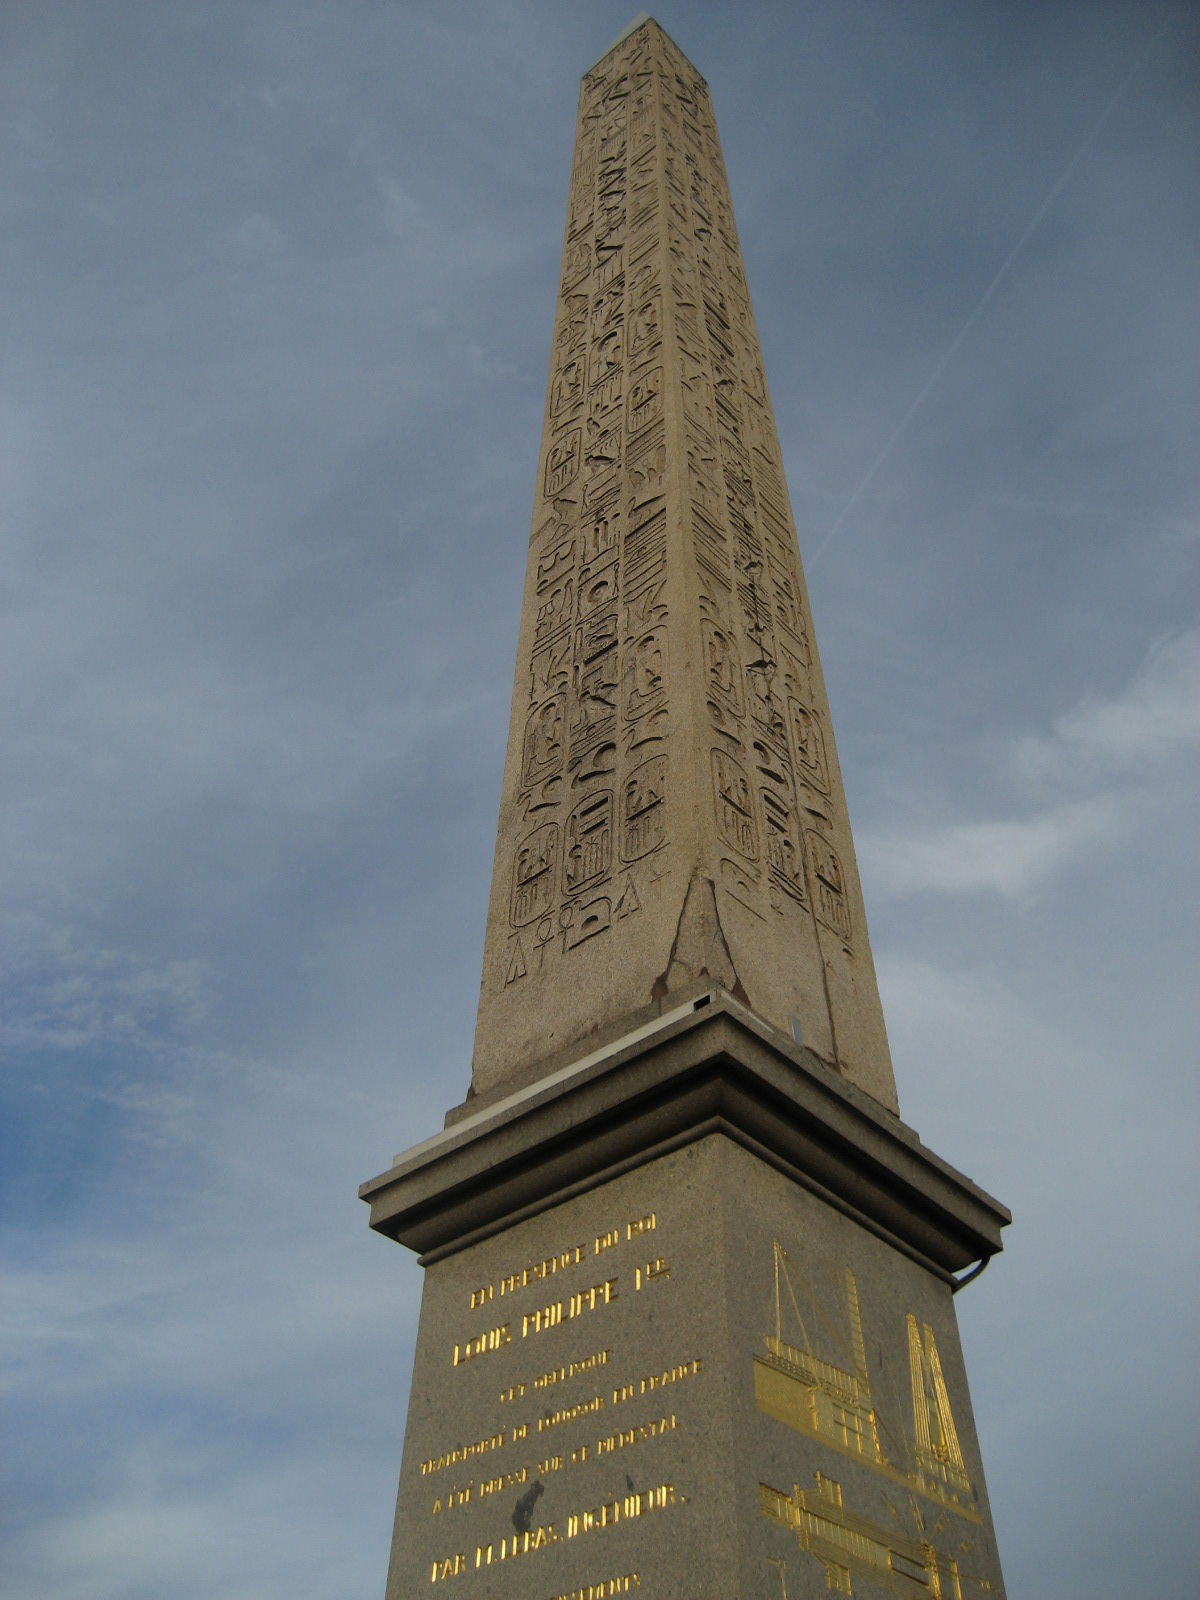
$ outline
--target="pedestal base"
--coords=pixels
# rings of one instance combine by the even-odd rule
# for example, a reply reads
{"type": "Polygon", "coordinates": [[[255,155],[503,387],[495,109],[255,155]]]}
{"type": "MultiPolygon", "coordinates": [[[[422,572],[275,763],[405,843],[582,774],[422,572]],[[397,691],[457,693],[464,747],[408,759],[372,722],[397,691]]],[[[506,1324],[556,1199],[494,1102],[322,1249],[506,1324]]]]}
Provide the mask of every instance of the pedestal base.
{"type": "Polygon", "coordinates": [[[1007,1212],[923,1149],[912,1133],[720,993],[528,1092],[470,1114],[365,1187],[375,1227],[425,1252],[426,1274],[387,1599],[402,1600],[447,1587],[465,1600],[591,1600],[630,1593],[652,1600],[807,1600],[832,1593],[970,1599],[1003,1595],[952,1302],[953,1273],[996,1251],[1007,1212]]]}

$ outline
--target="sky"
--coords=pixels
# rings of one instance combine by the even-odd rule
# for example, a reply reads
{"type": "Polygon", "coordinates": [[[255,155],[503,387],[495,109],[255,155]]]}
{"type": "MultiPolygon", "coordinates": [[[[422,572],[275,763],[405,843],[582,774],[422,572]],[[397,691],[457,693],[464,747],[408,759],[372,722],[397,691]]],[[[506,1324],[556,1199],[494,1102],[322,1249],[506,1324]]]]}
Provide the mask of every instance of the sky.
{"type": "MultiPolygon", "coordinates": [[[[465,1094],[579,77],[629,22],[633,6],[541,0],[8,0],[0,12],[3,523],[2,1172],[6,1452],[1,1583],[10,1600],[337,1600],[382,1593],[420,1289],[414,1258],[371,1232],[355,1191],[465,1094]]],[[[1186,1600],[1196,1580],[1195,1190],[1197,594],[1195,15],[1157,0],[833,0],[676,4],[654,13],[709,81],[726,157],[833,710],[904,1117],[937,1152],[1012,1207],[1007,1250],[957,1301],[1002,1559],[1012,1600],[1186,1600]]]]}

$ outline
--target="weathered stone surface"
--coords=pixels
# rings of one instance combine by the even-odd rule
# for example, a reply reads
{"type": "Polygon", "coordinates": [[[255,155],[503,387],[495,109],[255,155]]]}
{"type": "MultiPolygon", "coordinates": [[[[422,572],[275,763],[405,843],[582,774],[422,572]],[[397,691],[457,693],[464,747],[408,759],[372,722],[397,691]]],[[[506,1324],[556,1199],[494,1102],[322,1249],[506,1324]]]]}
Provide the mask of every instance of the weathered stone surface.
{"type": "Polygon", "coordinates": [[[666,1600],[812,1600],[828,1594],[1003,1596],[948,1284],[721,1134],[713,1133],[443,1259],[427,1270],[387,1600],[446,1590],[466,1600],[634,1593],[666,1600]]]}
{"type": "Polygon", "coordinates": [[[719,143],[705,83],[657,25],[649,20],[629,33],[583,78],[489,915],[473,1069],[473,1091],[488,1096],[539,1076],[553,1055],[580,1049],[649,1008],[664,1008],[716,984],[742,999],[763,1021],[807,1046],[894,1111],[896,1098],[833,735],[719,143]]]}

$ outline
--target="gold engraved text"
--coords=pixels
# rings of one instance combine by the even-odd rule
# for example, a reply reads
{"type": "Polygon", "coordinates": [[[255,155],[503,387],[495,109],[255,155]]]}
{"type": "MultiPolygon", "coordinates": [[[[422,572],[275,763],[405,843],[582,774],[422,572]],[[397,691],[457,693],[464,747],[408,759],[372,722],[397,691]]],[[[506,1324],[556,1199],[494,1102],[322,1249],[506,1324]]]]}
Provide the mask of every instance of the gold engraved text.
{"type": "Polygon", "coordinates": [[[567,1519],[567,1538],[569,1539],[678,1504],[673,1485],[665,1484],[643,1492],[630,1494],[579,1514],[569,1515],[567,1519]]]}
{"type": "Polygon", "coordinates": [[[636,1572],[586,1585],[554,1596],[551,1600],[608,1600],[612,1597],[630,1593],[641,1587],[640,1577],[636,1572]]]}
{"type": "Polygon", "coordinates": [[[586,1243],[575,1244],[556,1253],[526,1264],[523,1268],[469,1291],[469,1310],[475,1310],[581,1264],[601,1254],[622,1242],[628,1242],[657,1228],[657,1217],[654,1211],[605,1229],[595,1235],[590,1246],[586,1243]]]}
{"type": "Polygon", "coordinates": [[[494,1352],[510,1342],[512,1337],[510,1325],[506,1323],[471,1338],[462,1345],[455,1344],[453,1354],[452,1365],[456,1367],[485,1354],[494,1352]]]}
{"type": "Polygon", "coordinates": [[[677,1429],[679,1423],[673,1413],[670,1417],[658,1418],[628,1429],[621,1430],[597,1441],[595,1452],[596,1456],[612,1453],[677,1429]]]}
{"type": "Polygon", "coordinates": [[[528,1468],[524,1466],[480,1483],[478,1491],[480,1499],[525,1484],[528,1479],[528,1468]]]}
{"type": "MultiPolygon", "coordinates": [[[[533,1388],[537,1390],[545,1388],[592,1370],[609,1362],[611,1351],[603,1350],[581,1359],[564,1365],[543,1374],[533,1380],[533,1388]]],[[[521,1385],[522,1393],[525,1385],[521,1385]]]]}
{"type": "Polygon", "coordinates": [[[454,1576],[462,1575],[469,1570],[466,1554],[460,1552],[450,1557],[434,1560],[432,1564],[431,1582],[435,1583],[454,1576]]]}
{"type": "Polygon", "coordinates": [[[502,1447],[506,1441],[506,1434],[502,1431],[496,1434],[466,1445],[458,1446],[440,1456],[427,1459],[420,1464],[420,1472],[423,1477],[502,1447]]]}
{"type": "Polygon", "coordinates": [[[657,1278],[670,1277],[670,1267],[662,1257],[635,1269],[635,1290],[640,1291],[645,1284],[657,1278]]]}
{"type": "Polygon", "coordinates": [[[559,1536],[556,1528],[552,1523],[541,1527],[511,1536],[476,1548],[474,1565],[476,1569],[515,1558],[550,1546],[559,1542],[559,1536]]]}
{"type": "Polygon", "coordinates": [[[611,1303],[617,1299],[617,1278],[613,1277],[587,1289],[573,1294],[568,1299],[551,1303],[523,1316],[521,1332],[522,1338],[541,1332],[611,1303]]]}
{"type": "Polygon", "coordinates": [[[602,1396],[597,1395],[587,1401],[580,1402],[571,1407],[562,1408],[537,1419],[536,1427],[539,1434],[563,1423],[570,1423],[595,1413],[602,1409],[605,1403],[602,1396]]]}
{"type": "Polygon", "coordinates": [[[469,1482],[464,1488],[456,1486],[448,1492],[444,1500],[440,1497],[436,1498],[432,1510],[432,1514],[437,1515],[471,1502],[474,1484],[469,1482]]]}
{"type": "Polygon", "coordinates": [[[612,1392],[612,1403],[617,1404],[627,1399],[653,1392],[659,1389],[682,1381],[702,1371],[702,1358],[696,1358],[691,1361],[641,1378],[634,1383],[617,1387],[612,1392]]]}

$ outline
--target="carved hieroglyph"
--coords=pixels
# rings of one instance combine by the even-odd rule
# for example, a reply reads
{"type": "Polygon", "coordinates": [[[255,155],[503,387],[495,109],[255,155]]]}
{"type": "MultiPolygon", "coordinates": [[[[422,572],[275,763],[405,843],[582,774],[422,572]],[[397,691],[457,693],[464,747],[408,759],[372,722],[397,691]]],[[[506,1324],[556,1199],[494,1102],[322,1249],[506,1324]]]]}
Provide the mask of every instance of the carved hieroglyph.
{"type": "Polygon", "coordinates": [[[536,1079],[543,1067],[708,988],[723,987],[894,1110],[895,1093],[839,771],[779,451],[707,86],[660,27],[645,21],[583,78],[486,942],[473,1074],[474,1090],[489,1094],[536,1079]]]}

